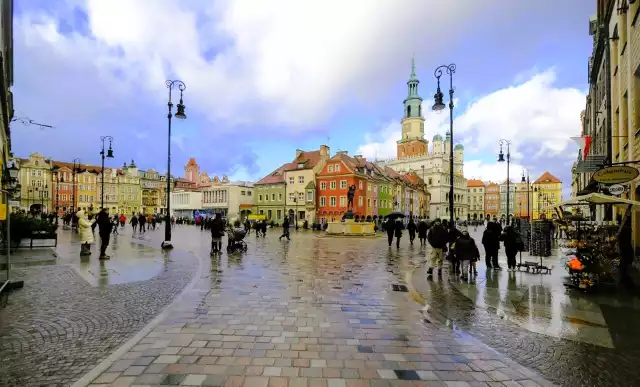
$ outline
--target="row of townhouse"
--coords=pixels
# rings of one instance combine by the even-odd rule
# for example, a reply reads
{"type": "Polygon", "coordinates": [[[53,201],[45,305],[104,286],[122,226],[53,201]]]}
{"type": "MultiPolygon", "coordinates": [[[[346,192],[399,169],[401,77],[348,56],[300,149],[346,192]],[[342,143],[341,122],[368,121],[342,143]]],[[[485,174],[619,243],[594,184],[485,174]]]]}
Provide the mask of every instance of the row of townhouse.
{"type": "Polygon", "coordinates": [[[329,146],[322,145],[318,151],[307,151],[297,150],[293,161],[286,163],[255,183],[254,211],[268,220],[280,221],[285,215],[298,222],[322,222],[339,221],[348,209],[348,192],[352,186],[355,192],[352,210],[355,216],[375,218],[382,217],[393,211],[399,211],[408,216],[426,217],[428,212],[429,196],[427,188],[422,179],[415,173],[402,174],[386,167],[381,167],[360,156],[349,156],[347,152],[341,151],[330,157],[329,146]]]}

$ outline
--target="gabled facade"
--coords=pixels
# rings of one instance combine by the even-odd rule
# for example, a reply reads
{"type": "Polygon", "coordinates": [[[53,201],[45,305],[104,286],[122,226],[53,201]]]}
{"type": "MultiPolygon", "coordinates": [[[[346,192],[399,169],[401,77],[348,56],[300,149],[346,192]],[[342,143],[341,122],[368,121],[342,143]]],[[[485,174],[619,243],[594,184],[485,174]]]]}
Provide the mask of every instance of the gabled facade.
{"type": "Polygon", "coordinates": [[[490,182],[486,185],[485,192],[485,210],[486,218],[498,217],[500,209],[500,185],[496,183],[490,182]]]}
{"type": "Polygon", "coordinates": [[[539,219],[543,216],[549,219],[556,215],[552,207],[561,202],[562,200],[562,182],[556,177],[546,170],[533,184],[533,213],[534,219],[539,219]]]}
{"type": "Polygon", "coordinates": [[[469,218],[473,220],[481,220],[485,218],[485,185],[483,181],[475,179],[470,179],[467,183],[468,187],[469,213],[469,218]]]}
{"type": "Polygon", "coordinates": [[[322,221],[330,222],[333,221],[340,221],[348,209],[348,196],[349,187],[355,186],[355,193],[353,205],[353,215],[364,216],[367,212],[365,203],[367,186],[367,178],[365,174],[358,171],[358,163],[356,159],[348,155],[347,152],[342,151],[330,158],[317,176],[318,218],[322,221]]]}
{"type": "Polygon", "coordinates": [[[515,196],[516,186],[512,181],[508,185],[506,180],[500,186],[500,211],[499,209],[500,216],[498,217],[502,218],[507,219],[507,214],[509,214],[509,217],[513,217],[515,210],[515,196]],[[508,208],[507,210],[507,193],[508,195],[508,208]]]}
{"type": "Polygon", "coordinates": [[[293,161],[284,166],[285,199],[286,203],[286,214],[290,220],[300,223],[307,221],[311,224],[316,220],[316,199],[315,184],[316,176],[322,169],[329,158],[329,147],[325,145],[321,145],[319,150],[315,151],[310,151],[296,150],[296,155],[293,161]]]}
{"type": "Polygon", "coordinates": [[[254,208],[258,215],[264,215],[267,221],[272,221],[281,223],[285,215],[285,192],[284,169],[284,164],[254,184],[254,208]]]}
{"type": "Polygon", "coordinates": [[[119,192],[118,205],[118,214],[124,214],[128,217],[134,214],[142,213],[141,189],[140,184],[140,178],[137,167],[132,160],[131,165],[124,164],[118,177],[119,192]]]}

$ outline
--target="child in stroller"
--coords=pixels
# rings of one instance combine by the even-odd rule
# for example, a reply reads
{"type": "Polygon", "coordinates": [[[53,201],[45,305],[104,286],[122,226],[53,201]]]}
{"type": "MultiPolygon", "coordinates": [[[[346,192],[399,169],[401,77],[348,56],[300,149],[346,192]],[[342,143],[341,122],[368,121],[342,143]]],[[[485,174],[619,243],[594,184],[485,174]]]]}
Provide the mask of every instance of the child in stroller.
{"type": "Polygon", "coordinates": [[[227,253],[232,253],[238,251],[247,251],[247,245],[244,239],[247,233],[247,231],[243,228],[239,228],[229,227],[227,230],[228,241],[227,248],[227,253]]]}

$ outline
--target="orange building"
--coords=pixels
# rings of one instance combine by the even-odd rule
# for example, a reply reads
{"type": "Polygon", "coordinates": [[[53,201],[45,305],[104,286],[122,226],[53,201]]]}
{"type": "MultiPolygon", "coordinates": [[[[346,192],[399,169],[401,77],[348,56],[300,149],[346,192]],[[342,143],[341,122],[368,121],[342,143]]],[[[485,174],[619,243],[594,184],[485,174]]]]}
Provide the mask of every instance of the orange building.
{"type": "Polygon", "coordinates": [[[485,198],[484,202],[485,204],[485,213],[487,217],[497,217],[499,213],[500,205],[500,185],[496,183],[491,182],[486,185],[485,192],[485,198]]]}
{"type": "Polygon", "coordinates": [[[353,215],[365,216],[367,213],[366,202],[367,182],[367,177],[360,169],[358,160],[350,156],[345,152],[338,152],[326,162],[326,164],[318,174],[316,181],[317,192],[315,196],[319,199],[317,203],[318,213],[317,218],[321,221],[340,221],[347,210],[348,206],[348,196],[349,187],[355,186],[355,194],[353,204],[353,215]]]}

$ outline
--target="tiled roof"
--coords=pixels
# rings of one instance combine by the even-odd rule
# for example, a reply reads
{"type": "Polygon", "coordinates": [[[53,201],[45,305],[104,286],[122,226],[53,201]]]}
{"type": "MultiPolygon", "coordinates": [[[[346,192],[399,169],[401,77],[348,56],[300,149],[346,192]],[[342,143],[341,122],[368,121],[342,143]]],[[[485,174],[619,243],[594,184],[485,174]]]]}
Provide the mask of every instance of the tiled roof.
{"type": "Polygon", "coordinates": [[[471,179],[469,180],[468,181],[468,187],[485,187],[485,183],[483,181],[475,179],[471,179]]]}
{"type": "Polygon", "coordinates": [[[258,185],[273,184],[280,183],[284,182],[284,178],[283,173],[284,169],[287,164],[285,164],[255,183],[254,185],[258,185]]]}
{"type": "Polygon", "coordinates": [[[546,171],[534,182],[534,184],[549,183],[562,183],[561,180],[554,176],[550,173],[550,172],[546,171]]]}
{"type": "Polygon", "coordinates": [[[187,166],[193,166],[197,165],[196,160],[195,162],[195,158],[190,158],[187,164],[187,166]]]}
{"type": "Polygon", "coordinates": [[[315,151],[303,151],[290,163],[285,164],[285,170],[287,171],[299,169],[297,164],[304,164],[304,169],[310,169],[315,167],[321,159],[321,155],[320,150],[315,151]]]}
{"type": "MultiPolygon", "coordinates": [[[[79,164],[79,169],[83,170],[85,169],[88,171],[97,173],[101,172],[102,168],[99,166],[94,166],[86,164],[79,164]]],[[[58,161],[53,161],[53,165],[58,167],[60,168],[65,167],[69,169],[73,170],[74,165],[73,163],[58,161]]],[[[78,164],[75,165],[78,166],[78,164]]]]}

